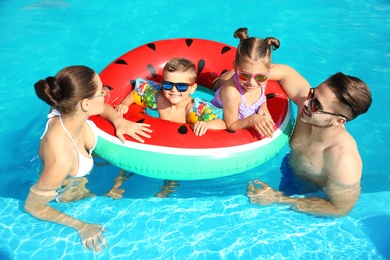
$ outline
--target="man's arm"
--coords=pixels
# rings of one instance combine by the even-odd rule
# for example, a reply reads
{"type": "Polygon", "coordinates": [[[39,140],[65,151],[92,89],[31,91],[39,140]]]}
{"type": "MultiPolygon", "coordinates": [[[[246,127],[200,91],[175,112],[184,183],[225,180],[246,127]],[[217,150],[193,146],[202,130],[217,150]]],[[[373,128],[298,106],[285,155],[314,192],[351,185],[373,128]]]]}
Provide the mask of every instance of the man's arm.
{"type": "Polygon", "coordinates": [[[283,89],[291,100],[299,107],[299,112],[302,108],[303,103],[307,98],[308,92],[311,87],[308,81],[294,69],[288,65],[278,64],[273,64],[270,73],[269,79],[272,80],[279,81],[281,84],[283,89]]]}
{"type": "Polygon", "coordinates": [[[284,196],[282,192],[273,190],[268,184],[255,180],[254,182],[262,186],[263,187],[255,187],[252,183],[248,184],[247,194],[250,199],[250,202],[254,204],[269,205],[276,203],[283,204],[288,204],[292,206],[291,209],[296,211],[315,215],[324,216],[341,217],[347,215],[355,205],[360,194],[360,183],[352,187],[334,186],[326,192],[330,199],[326,200],[318,197],[306,198],[293,198],[284,196]]]}

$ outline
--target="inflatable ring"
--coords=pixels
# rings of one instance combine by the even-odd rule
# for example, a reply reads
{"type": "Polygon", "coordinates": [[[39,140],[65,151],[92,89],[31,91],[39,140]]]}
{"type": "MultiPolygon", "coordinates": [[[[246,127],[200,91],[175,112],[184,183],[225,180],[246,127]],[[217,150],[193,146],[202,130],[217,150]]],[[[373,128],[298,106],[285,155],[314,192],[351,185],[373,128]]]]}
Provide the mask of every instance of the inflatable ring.
{"type": "MultiPolygon", "coordinates": [[[[275,123],[275,132],[273,138],[261,138],[254,129],[244,129],[233,132],[225,130],[208,130],[204,136],[195,136],[189,124],[180,124],[160,119],[148,113],[141,107],[134,104],[130,106],[128,113],[124,117],[131,121],[148,123],[153,131],[150,139],[146,138],[144,143],[140,143],[128,136],[126,141],[123,145],[115,134],[115,128],[110,122],[98,116],[91,117],[99,129],[99,138],[95,153],[117,167],[142,175],[154,178],[174,180],[196,180],[216,178],[240,173],[255,168],[277,154],[287,143],[293,127],[291,103],[278,82],[269,81],[266,90],[268,107],[275,123]]],[[[184,57],[195,63],[198,73],[197,84],[207,88],[199,87],[195,94],[211,100],[213,96],[212,87],[212,81],[222,73],[232,69],[232,62],[235,57],[235,47],[209,40],[181,38],[156,41],[140,46],[122,55],[107,66],[100,74],[103,83],[112,87],[108,103],[113,106],[117,105],[132,89],[137,77],[161,82],[163,66],[173,57],[184,57]]]]}

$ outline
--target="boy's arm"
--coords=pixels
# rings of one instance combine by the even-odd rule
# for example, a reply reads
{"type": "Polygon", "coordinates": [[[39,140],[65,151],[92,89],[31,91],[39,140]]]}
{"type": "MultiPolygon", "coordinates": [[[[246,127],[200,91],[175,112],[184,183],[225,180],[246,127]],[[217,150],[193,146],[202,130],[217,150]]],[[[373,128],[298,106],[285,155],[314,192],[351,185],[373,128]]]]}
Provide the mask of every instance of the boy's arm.
{"type": "Polygon", "coordinates": [[[129,106],[134,103],[134,90],[133,90],[121,101],[120,105],[124,105],[128,107],[129,106]]]}
{"type": "Polygon", "coordinates": [[[205,123],[209,124],[208,125],[208,129],[212,129],[217,130],[226,129],[226,125],[225,122],[221,119],[213,119],[215,120],[206,121],[205,123]]]}
{"type": "Polygon", "coordinates": [[[126,98],[122,100],[120,104],[118,104],[115,108],[116,111],[118,111],[119,115],[122,116],[127,113],[130,105],[134,103],[134,90],[133,90],[125,97],[126,98]]]}
{"type": "Polygon", "coordinates": [[[224,121],[221,119],[213,119],[215,120],[203,121],[197,121],[192,127],[195,135],[200,136],[204,135],[207,131],[208,130],[212,129],[217,130],[226,129],[226,125],[224,121]]]}

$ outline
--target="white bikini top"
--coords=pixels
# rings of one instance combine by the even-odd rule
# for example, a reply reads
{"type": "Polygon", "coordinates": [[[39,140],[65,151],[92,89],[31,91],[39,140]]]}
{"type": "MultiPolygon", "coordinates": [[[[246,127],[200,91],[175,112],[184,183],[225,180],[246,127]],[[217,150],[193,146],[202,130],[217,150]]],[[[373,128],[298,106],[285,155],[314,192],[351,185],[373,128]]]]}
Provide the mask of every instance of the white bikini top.
{"type": "Polygon", "coordinates": [[[64,130],[69,137],[72,142],[73,143],[78,155],[78,163],[79,167],[77,172],[75,176],[72,177],[82,177],[87,175],[92,171],[93,165],[93,159],[91,155],[92,152],[96,145],[98,137],[97,128],[94,122],[87,120],[86,122],[89,126],[94,134],[95,138],[95,142],[93,148],[89,150],[88,155],[89,153],[89,157],[86,157],[80,153],[73,139],[63,124],[62,120],[61,115],[57,110],[53,109],[48,115],[47,117],[49,118],[46,125],[46,129],[41,137],[41,140],[46,133],[48,128],[48,125],[50,121],[53,117],[58,116],[60,120],[61,125],[64,130]]]}

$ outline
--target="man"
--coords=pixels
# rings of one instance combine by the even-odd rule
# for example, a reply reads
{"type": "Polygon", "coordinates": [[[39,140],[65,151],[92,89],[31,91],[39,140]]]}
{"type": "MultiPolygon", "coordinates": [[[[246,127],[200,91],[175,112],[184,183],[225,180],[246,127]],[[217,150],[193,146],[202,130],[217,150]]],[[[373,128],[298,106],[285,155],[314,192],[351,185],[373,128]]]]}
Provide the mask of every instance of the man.
{"type": "Polygon", "coordinates": [[[345,128],[344,124],[367,111],[371,104],[371,94],[367,85],[358,78],[345,75],[339,72],[333,75],[316,88],[311,88],[309,83],[297,72],[289,66],[274,64],[271,72],[270,79],[280,81],[285,92],[298,107],[298,114],[295,127],[290,140],[291,153],[289,155],[289,164],[292,169],[294,179],[301,185],[299,189],[301,194],[322,190],[326,194],[325,198],[315,197],[293,197],[285,196],[283,192],[274,190],[267,184],[258,180],[248,184],[247,194],[251,203],[265,205],[276,203],[292,205],[293,210],[317,215],[339,217],[347,215],[355,205],[360,195],[360,181],[362,173],[362,161],[355,141],[345,128]]]}

